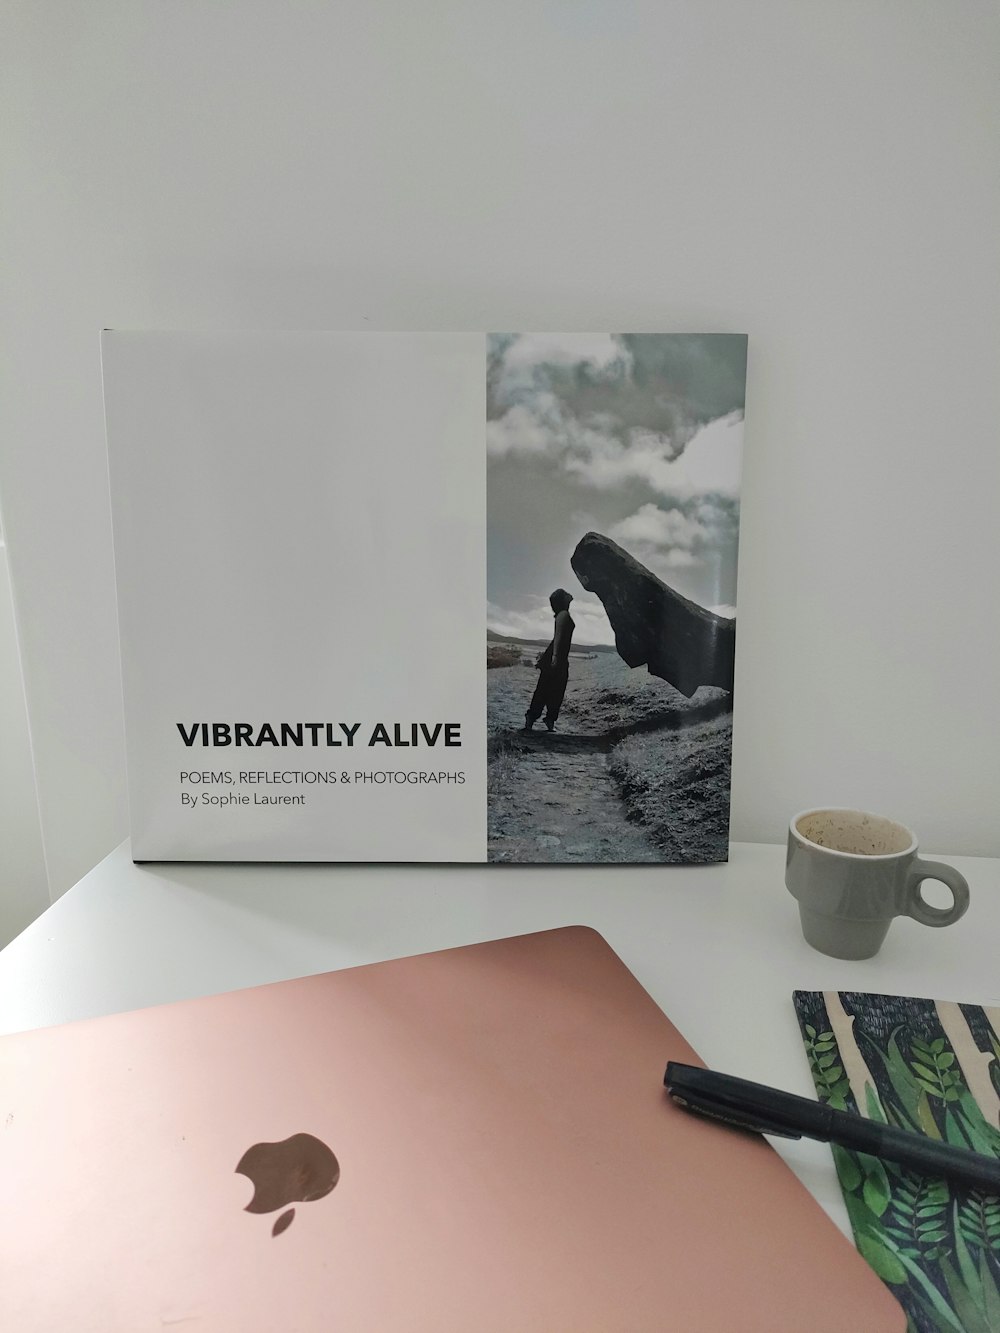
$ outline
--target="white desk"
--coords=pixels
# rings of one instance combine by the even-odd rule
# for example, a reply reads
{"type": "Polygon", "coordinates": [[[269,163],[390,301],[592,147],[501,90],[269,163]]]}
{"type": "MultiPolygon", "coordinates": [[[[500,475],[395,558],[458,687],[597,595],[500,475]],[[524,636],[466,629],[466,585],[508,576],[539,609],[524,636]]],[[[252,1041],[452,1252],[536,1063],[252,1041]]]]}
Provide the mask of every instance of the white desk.
{"type": "MultiPolygon", "coordinates": [[[[126,841],[0,953],[0,1032],[16,1031],[560,925],[582,923],[598,928],[710,1066],[808,1095],[814,1093],[790,998],[793,988],[880,991],[995,1005],[1000,1000],[1000,860],[945,856],[969,879],[973,903],[963,921],[942,931],[902,919],[895,921],[880,955],[868,962],[840,962],[813,951],[800,937],[796,905],[783,886],[784,848],[734,843],[729,865],[701,867],[401,867],[132,864],[126,841]]],[[[839,1226],[850,1233],[829,1151],[825,1145],[775,1140],[776,1147],[839,1226]]]]}

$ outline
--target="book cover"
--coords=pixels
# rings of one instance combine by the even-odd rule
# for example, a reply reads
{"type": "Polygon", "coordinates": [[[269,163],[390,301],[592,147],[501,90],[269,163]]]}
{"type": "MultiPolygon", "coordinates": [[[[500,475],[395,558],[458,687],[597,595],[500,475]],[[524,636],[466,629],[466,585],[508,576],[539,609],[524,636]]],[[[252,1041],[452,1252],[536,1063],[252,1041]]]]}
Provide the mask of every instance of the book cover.
{"type": "MultiPolygon", "coordinates": [[[[939,1000],[868,993],[796,991],[793,999],[818,1098],[838,1110],[850,1110],[875,1121],[1000,1158],[1000,1009],[939,1000]]],[[[858,1249],[905,1308],[912,1333],[990,1333],[1000,1327],[1000,1199],[989,1193],[836,1145],[831,1149],[858,1249]]]]}
{"type": "Polygon", "coordinates": [[[103,358],[133,851],[136,860],[690,862],[727,857],[736,585],[747,339],[727,334],[170,333],[106,331],[103,358]]]}

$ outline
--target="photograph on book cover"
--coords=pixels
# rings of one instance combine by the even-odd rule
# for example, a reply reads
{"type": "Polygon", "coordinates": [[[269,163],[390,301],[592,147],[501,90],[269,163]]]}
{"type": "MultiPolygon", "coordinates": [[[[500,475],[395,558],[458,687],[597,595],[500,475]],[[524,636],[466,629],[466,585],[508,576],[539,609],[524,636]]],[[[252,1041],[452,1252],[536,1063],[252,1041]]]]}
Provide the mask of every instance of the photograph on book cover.
{"type": "Polygon", "coordinates": [[[726,860],[728,851],[737,568],[747,341],[742,335],[592,334],[494,334],[487,344],[487,601],[488,859],[493,862],[688,863],[726,860]]]}

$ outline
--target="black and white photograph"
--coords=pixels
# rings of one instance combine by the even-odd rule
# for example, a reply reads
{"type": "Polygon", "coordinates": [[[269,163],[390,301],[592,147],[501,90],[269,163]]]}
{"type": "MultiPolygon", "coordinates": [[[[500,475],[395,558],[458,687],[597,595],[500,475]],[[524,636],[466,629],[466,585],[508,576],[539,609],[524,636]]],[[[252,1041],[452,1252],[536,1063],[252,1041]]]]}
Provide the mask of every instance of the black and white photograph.
{"type": "Polygon", "coordinates": [[[507,863],[690,863],[724,861],[728,852],[738,547],[747,343],[741,334],[491,334],[487,354],[487,578],[488,860],[507,863]]]}

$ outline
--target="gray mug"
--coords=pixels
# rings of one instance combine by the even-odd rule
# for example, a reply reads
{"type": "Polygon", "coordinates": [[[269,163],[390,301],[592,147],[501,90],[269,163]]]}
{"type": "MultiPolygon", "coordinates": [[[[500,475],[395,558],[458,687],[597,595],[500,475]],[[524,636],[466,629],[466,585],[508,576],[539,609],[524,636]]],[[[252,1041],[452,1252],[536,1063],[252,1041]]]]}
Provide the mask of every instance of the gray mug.
{"type": "Polygon", "coordinates": [[[808,943],[825,954],[846,959],[872,958],[881,947],[894,916],[906,915],[927,926],[948,926],[962,917],[970,903],[967,880],[952,866],[918,857],[916,838],[908,828],[890,819],[853,809],[827,808],[803,811],[789,822],[785,885],[798,902],[803,933],[808,943]],[[925,879],[939,880],[950,888],[954,900],[949,908],[938,908],[924,901],[920,886],[925,879]]]}

